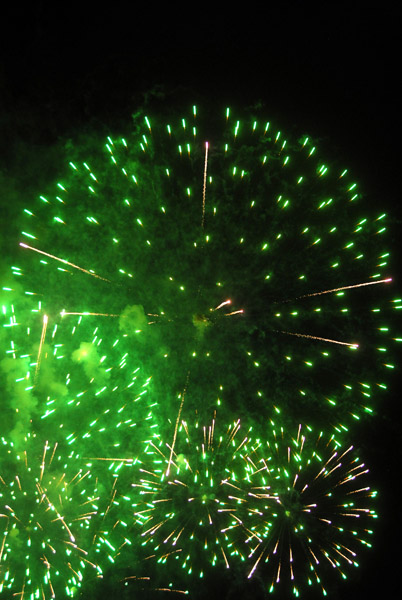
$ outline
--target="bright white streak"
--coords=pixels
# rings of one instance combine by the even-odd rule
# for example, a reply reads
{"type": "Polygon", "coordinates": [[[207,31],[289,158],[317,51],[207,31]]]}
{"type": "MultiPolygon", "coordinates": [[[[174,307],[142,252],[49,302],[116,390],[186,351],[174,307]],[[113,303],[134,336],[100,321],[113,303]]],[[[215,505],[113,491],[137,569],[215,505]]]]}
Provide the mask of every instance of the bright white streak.
{"type": "Polygon", "coordinates": [[[319,292],[312,293],[297,297],[297,299],[302,298],[316,296],[334,292],[350,289],[378,284],[383,283],[387,283],[392,281],[392,278],[389,278],[381,280],[368,282],[358,284],[350,285],[332,289],[319,292]]]}
{"type": "MultiPolygon", "coordinates": [[[[231,300],[229,299],[225,301],[224,301],[220,304],[214,309],[211,310],[215,311],[218,310],[223,307],[229,304],[231,304],[231,300]]],[[[231,316],[236,314],[240,314],[244,313],[244,310],[242,309],[228,313],[225,313],[225,316],[231,316]]]]}
{"type": "Polygon", "coordinates": [[[212,310],[217,310],[228,304],[231,304],[231,300],[229,299],[225,301],[224,301],[214,309],[212,310]]]}
{"type": "Polygon", "coordinates": [[[263,556],[264,553],[262,551],[260,555],[254,564],[252,568],[247,577],[249,580],[253,575],[260,561],[263,556]]]}
{"type": "Polygon", "coordinates": [[[171,466],[174,449],[179,424],[182,410],[189,379],[190,372],[188,372],[187,376],[187,380],[183,391],[182,396],[181,402],[175,426],[175,429],[172,444],[170,454],[168,465],[166,472],[167,477],[168,476],[170,472],[170,466],[171,466]]]}
{"type": "Polygon", "coordinates": [[[206,194],[206,184],[207,176],[208,154],[208,149],[209,145],[208,142],[205,142],[205,154],[204,169],[203,190],[203,194],[202,215],[202,229],[204,229],[205,214],[206,194]]]}
{"type": "Polygon", "coordinates": [[[26,248],[34,251],[48,257],[63,263],[79,270],[87,274],[102,280],[109,282],[111,281],[109,280],[89,271],[78,266],[68,261],[55,256],[38,249],[25,244],[21,242],[19,245],[24,248],[26,248]]]}
{"type": "Polygon", "coordinates": [[[34,383],[36,383],[40,367],[42,351],[45,338],[48,321],[48,316],[44,314],[43,319],[43,323],[41,337],[39,345],[36,366],[34,379],[34,383]]]}
{"type": "Polygon", "coordinates": [[[131,458],[129,459],[123,458],[117,457],[119,458],[112,458],[94,457],[83,457],[84,460],[90,460],[109,461],[117,461],[131,463],[135,460],[131,458]]]}
{"type": "Polygon", "coordinates": [[[357,344],[344,342],[336,340],[319,337],[306,334],[303,334],[285,331],[281,331],[281,334],[282,333],[299,337],[317,340],[322,341],[324,341],[336,344],[343,345],[355,348],[357,348],[360,346],[357,344]]]}
{"type": "Polygon", "coordinates": [[[42,480],[45,467],[45,461],[46,453],[49,447],[48,444],[48,442],[46,441],[44,446],[44,450],[43,454],[42,461],[40,469],[41,473],[39,482],[40,481],[41,482],[42,480]]]}
{"type": "Polygon", "coordinates": [[[119,317],[122,315],[116,314],[99,313],[85,312],[67,312],[63,310],[63,311],[59,312],[62,317],[69,315],[91,316],[96,316],[115,317],[119,317]]]}

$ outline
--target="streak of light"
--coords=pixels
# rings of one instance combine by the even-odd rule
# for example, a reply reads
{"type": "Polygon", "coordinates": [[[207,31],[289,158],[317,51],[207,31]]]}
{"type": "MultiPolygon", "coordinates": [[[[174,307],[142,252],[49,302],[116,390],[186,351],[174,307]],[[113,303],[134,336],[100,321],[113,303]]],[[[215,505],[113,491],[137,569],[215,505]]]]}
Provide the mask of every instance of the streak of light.
{"type": "Polygon", "coordinates": [[[298,299],[316,296],[344,290],[349,289],[353,289],[361,287],[391,282],[393,278],[386,278],[386,279],[375,281],[366,282],[358,284],[350,285],[332,289],[312,293],[296,297],[298,299]]]}
{"type": "Polygon", "coordinates": [[[95,316],[114,317],[119,317],[122,315],[116,314],[99,313],[89,312],[67,312],[63,310],[63,311],[59,312],[62,317],[69,315],[91,316],[95,316]]]}
{"type": "Polygon", "coordinates": [[[208,163],[208,149],[209,145],[208,142],[205,142],[205,157],[204,168],[203,189],[203,194],[202,215],[202,229],[204,229],[205,214],[206,192],[207,169],[208,163]]]}
{"type": "MultiPolygon", "coordinates": [[[[183,594],[187,595],[188,592],[184,590],[180,590],[169,588],[154,588],[154,591],[163,591],[177,593],[183,594]]],[[[125,578],[124,577],[124,581],[132,580],[137,581],[141,581],[145,580],[146,581],[150,581],[150,577],[144,577],[130,576],[125,578]]],[[[141,589],[145,589],[147,588],[143,588],[141,589]]]]}
{"type": "Polygon", "coordinates": [[[359,348],[359,345],[355,343],[342,342],[342,341],[325,338],[306,334],[302,334],[293,332],[283,331],[282,330],[279,332],[289,335],[291,335],[304,338],[317,340],[319,341],[323,341],[336,344],[343,345],[355,348],[359,348]]]}
{"type": "Polygon", "coordinates": [[[41,473],[40,477],[39,482],[41,482],[43,477],[45,466],[45,461],[46,453],[49,447],[48,444],[47,440],[44,446],[44,450],[41,465],[40,469],[41,473]]]}
{"type": "Polygon", "coordinates": [[[251,578],[257,567],[264,554],[262,551],[260,555],[254,564],[252,568],[247,577],[249,579],[251,578]]]}
{"type": "MultiPolygon", "coordinates": [[[[57,442],[56,442],[53,449],[53,452],[50,459],[49,466],[50,466],[52,462],[55,455],[58,444],[57,442]]],[[[63,476],[64,478],[64,473],[63,476]]]]}
{"type": "MultiPolygon", "coordinates": [[[[216,311],[227,305],[231,304],[231,300],[229,299],[225,301],[224,301],[215,308],[210,310],[215,311],[216,311]]],[[[231,313],[225,313],[225,316],[231,316],[236,314],[240,314],[244,313],[244,310],[242,309],[239,310],[230,312],[231,313]]]]}
{"type": "Polygon", "coordinates": [[[48,317],[49,316],[45,315],[43,317],[43,321],[41,337],[38,350],[38,353],[34,378],[34,385],[36,384],[40,368],[42,353],[43,345],[45,340],[46,332],[48,321],[48,317]]]}
{"type": "Polygon", "coordinates": [[[166,475],[169,476],[171,463],[172,463],[172,459],[179,425],[182,410],[185,398],[185,396],[187,389],[189,379],[190,371],[187,374],[187,378],[185,386],[182,395],[181,403],[179,408],[178,415],[176,421],[173,439],[172,444],[170,451],[170,455],[168,465],[166,472],[166,475]]]}
{"type": "Polygon", "coordinates": [[[110,283],[110,280],[102,277],[92,272],[78,266],[64,259],[55,256],[38,249],[25,244],[25,243],[20,242],[20,246],[27,249],[31,250],[48,257],[77,269],[85,273],[94,277],[110,283]]]}
{"type": "MultiPolygon", "coordinates": [[[[5,529],[5,533],[3,537],[2,543],[0,551],[0,561],[2,560],[2,556],[3,556],[5,542],[7,537],[8,529],[8,525],[9,519],[7,522],[7,526],[5,529]]],[[[2,514],[1,514],[0,517],[7,516],[2,514]]]]}
{"type": "Polygon", "coordinates": [[[118,457],[116,458],[93,457],[83,457],[83,460],[90,460],[109,461],[115,461],[131,463],[134,462],[135,459],[127,459],[118,457]]]}
{"type": "Polygon", "coordinates": [[[225,301],[224,301],[220,304],[214,309],[213,309],[214,311],[218,310],[224,306],[230,304],[231,304],[231,300],[229,299],[225,301]]]}

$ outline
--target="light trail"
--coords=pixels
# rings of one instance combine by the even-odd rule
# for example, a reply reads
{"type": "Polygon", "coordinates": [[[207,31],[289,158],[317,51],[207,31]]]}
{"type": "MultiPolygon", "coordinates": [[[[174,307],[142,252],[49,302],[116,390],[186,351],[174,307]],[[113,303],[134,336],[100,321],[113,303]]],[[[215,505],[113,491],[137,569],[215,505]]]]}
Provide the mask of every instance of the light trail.
{"type": "Polygon", "coordinates": [[[185,398],[186,390],[187,390],[190,373],[190,370],[187,374],[187,378],[185,386],[183,391],[182,396],[181,402],[176,421],[174,434],[172,444],[170,451],[170,455],[166,472],[166,475],[169,476],[170,472],[170,468],[172,461],[177,434],[179,424],[182,410],[185,398]]]}
{"type": "Polygon", "coordinates": [[[25,243],[20,242],[20,246],[27,249],[31,250],[48,257],[67,265],[77,269],[85,273],[94,277],[102,280],[111,283],[109,280],[78,266],[73,263],[50,254],[38,249],[25,244],[25,243]]]}
{"type": "Polygon", "coordinates": [[[40,368],[43,347],[46,335],[47,326],[48,322],[48,317],[49,316],[45,315],[43,317],[43,321],[41,337],[38,350],[38,354],[36,364],[34,379],[34,385],[36,384],[40,368]]]}
{"type": "Polygon", "coordinates": [[[206,194],[206,183],[207,177],[208,155],[208,150],[209,146],[208,142],[205,142],[205,155],[204,168],[203,189],[203,194],[202,215],[202,229],[204,229],[205,216],[206,194]]]}
{"type": "Polygon", "coordinates": [[[44,446],[44,447],[44,448],[42,460],[40,468],[40,473],[41,471],[39,482],[40,484],[42,481],[42,480],[45,468],[45,461],[46,453],[49,447],[48,444],[47,440],[44,446]]]}
{"type": "MultiPolygon", "coordinates": [[[[210,309],[213,311],[216,311],[227,305],[231,304],[231,300],[229,299],[225,301],[224,301],[220,304],[214,309],[210,309]]],[[[224,317],[225,316],[230,316],[238,314],[243,314],[245,310],[241,309],[240,310],[229,312],[231,313],[225,313],[224,317]]]]}
{"type": "Polygon", "coordinates": [[[133,463],[135,459],[128,459],[117,457],[119,458],[113,458],[95,457],[83,457],[83,460],[93,460],[106,461],[110,461],[114,462],[115,461],[122,462],[133,463]]]}
{"type": "MultiPolygon", "coordinates": [[[[169,588],[151,588],[154,591],[159,591],[177,593],[183,594],[187,595],[189,593],[185,590],[181,590],[169,588]]],[[[129,576],[124,578],[124,581],[132,580],[137,581],[150,581],[150,577],[145,577],[129,576]]],[[[142,589],[140,590],[145,590],[150,588],[140,588],[142,589]]]]}
{"type": "Polygon", "coordinates": [[[213,310],[215,311],[221,308],[226,305],[231,304],[231,300],[229,299],[225,301],[224,301],[220,304],[214,309],[213,310]]]}
{"type": "Polygon", "coordinates": [[[361,283],[359,284],[355,284],[332,289],[326,290],[320,292],[316,292],[299,296],[295,299],[299,299],[303,298],[316,296],[345,290],[374,285],[378,284],[391,282],[393,278],[387,278],[381,280],[361,283]]]}
{"type": "Polygon", "coordinates": [[[292,332],[280,330],[280,332],[285,334],[294,336],[299,337],[321,341],[323,341],[335,344],[348,346],[349,347],[358,348],[360,344],[344,342],[327,338],[305,334],[303,334],[292,332]]]}
{"type": "Polygon", "coordinates": [[[119,317],[122,315],[118,314],[99,313],[91,312],[67,312],[63,310],[63,311],[59,312],[62,317],[70,315],[89,316],[95,316],[114,317],[119,317]]]}

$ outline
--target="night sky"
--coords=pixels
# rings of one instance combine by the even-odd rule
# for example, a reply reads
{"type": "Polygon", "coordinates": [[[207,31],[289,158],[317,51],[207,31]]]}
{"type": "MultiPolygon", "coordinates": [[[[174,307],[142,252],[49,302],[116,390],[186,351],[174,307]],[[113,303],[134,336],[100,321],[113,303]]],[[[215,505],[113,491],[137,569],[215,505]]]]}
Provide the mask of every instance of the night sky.
{"type": "MultiPolygon", "coordinates": [[[[221,112],[227,106],[243,108],[261,105],[266,116],[287,131],[311,134],[329,160],[341,157],[360,183],[370,207],[379,207],[392,216],[389,244],[394,257],[391,268],[395,297],[402,293],[400,240],[402,212],[399,179],[401,155],[399,32],[397,8],[360,9],[340,3],[325,3],[319,8],[305,8],[303,3],[282,2],[279,9],[266,2],[262,10],[248,4],[223,3],[220,8],[209,3],[165,5],[119,2],[102,9],[98,3],[57,3],[33,0],[27,9],[19,4],[2,14],[0,41],[0,276],[19,255],[17,216],[57,175],[63,148],[68,140],[83,139],[94,130],[105,137],[111,131],[130,130],[131,115],[144,104],[169,114],[169,107],[187,107],[208,103],[221,112]]],[[[393,552],[401,533],[400,500],[401,441],[399,409],[401,378],[400,367],[390,381],[390,388],[376,416],[362,427],[360,444],[366,449],[366,462],[370,466],[373,486],[380,491],[378,506],[379,516],[373,551],[365,553],[356,581],[346,582],[333,597],[344,599],[383,594],[386,585],[390,597],[401,591],[398,559],[393,552]]],[[[232,587],[230,596],[219,590],[220,598],[235,597],[232,587]]],[[[395,321],[394,332],[401,334],[401,323],[395,321]]],[[[99,589],[97,598],[107,597],[108,591],[99,589]]],[[[238,597],[248,597],[242,588],[238,597]]]]}

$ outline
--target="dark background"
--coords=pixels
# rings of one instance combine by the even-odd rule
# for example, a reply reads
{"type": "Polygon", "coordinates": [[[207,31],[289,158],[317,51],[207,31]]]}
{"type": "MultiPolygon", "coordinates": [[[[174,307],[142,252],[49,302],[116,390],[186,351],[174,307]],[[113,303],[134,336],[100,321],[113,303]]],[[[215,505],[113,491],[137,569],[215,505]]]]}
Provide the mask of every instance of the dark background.
{"type": "MultiPolygon", "coordinates": [[[[391,213],[393,224],[389,240],[394,256],[392,271],[395,298],[402,292],[400,276],[402,262],[398,244],[401,233],[400,153],[400,20],[397,4],[382,4],[375,10],[362,6],[328,2],[314,8],[310,3],[284,2],[274,6],[266,2],[261,9],[246,2],[236,9],[233,3],[164,4],[125,2],[102,7],[96,3],[32,1],[28,7],[17,4],[2,15],[0,41],[0,268],[8,267],[17,252],[18,236],[17,215],[59,171],[61,151],[68,139],[85,139],[86,133],[128,130],[132,114],[146,101],[157,103],[166,109],[206,102],[221,111],[227,105],[240,108],[263,104],[267,118],[280,124],[284,131],[306,132],[316,139],[329,159],[341,157],[357,178],[370,204],[391,213]]],[[[339,599],[382,595],[386,586],[391,597],[400,592],[399,561],[393,552],[401,533],[400,506],[401,487],[399,474],[401,469],[399,398],[401,378],[397,376],[377,417],[363,428],[359,442],[366,448],[374,487],[380,490],[378,509],[380,515],[373,552],[365,554],[357,579],[340,587],[339,599]]],[[[97,598],[106,597],[111,591],[100,589],[97,598]]],[[[393,328],[400,335],[400,321],[393,328]]],[[[230,597],[222,589],[220,598],[230,597]]],[[[237,597],[247,597],[242,589],[237,597]]]]}

